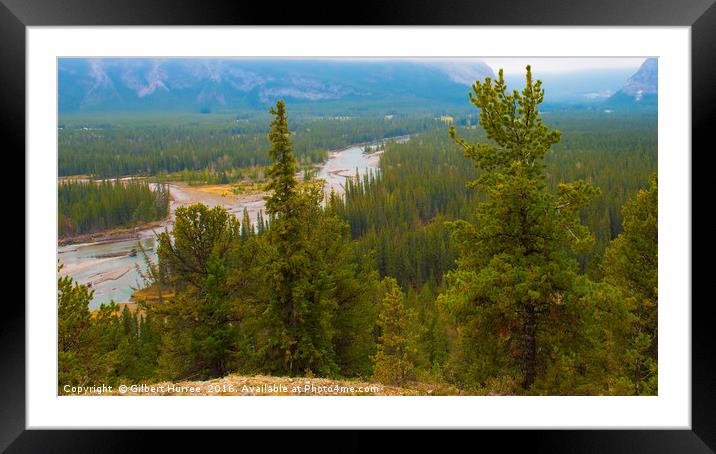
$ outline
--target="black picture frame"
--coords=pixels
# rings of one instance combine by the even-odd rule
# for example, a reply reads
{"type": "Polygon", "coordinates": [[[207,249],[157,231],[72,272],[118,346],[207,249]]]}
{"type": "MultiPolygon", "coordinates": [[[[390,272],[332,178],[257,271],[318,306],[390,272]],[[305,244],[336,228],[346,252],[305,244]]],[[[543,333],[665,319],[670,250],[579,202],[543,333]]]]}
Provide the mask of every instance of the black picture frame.
{"type": "MultiPolygon", "coordinates": [[[[26,26],[183,25],[397,25],[429,25],[630,26],[691,26],[692,98],[692,148],[707,154],[713,147],[711,139],[716,107],[716,7],[713,0],[650,1],[603,0],[599,1],[541,0],[504,0],[487,3],[464,0],[444,2],[431,2],[423,0],[383,2],[365,1],[344,9],[335,2],[319,4],[264,2],[232,2],[147,0],[0,0],[0,91],[2,127],[6,153],[25,149],[25,92],[26,26]]],[[[711,300],[692,298],[692,411],[691,430],[575,430],[517,431],[508,435],[498,431],[483,431],[479,436],[479,445],[490,446],[495,441],[509,448],[529,446],[531,452],[632,452],[636,453],[709,452],[716,450],[716,373],[714,369],[714,338],[708,311],[711,300]]],[[[0,323],[0,350],[3,356],[0,377],[0,449],[9,452],[35,452],[136,451],[142,437],[155,437],[163,434],[144,431],[63,431],[25,430],[25,311],[18,298],[6,299],[0,323]]],[[[358,447],[363,451],[371,447],[360,433],[340,434],[345,450],[358,447]]],[[[292,437],[271,437],[272,449],[295,444],[297,439],[292,437]]],[[[183,443],[191,438],[192,433],[172,431],[173,443],[183,443]]],[[[692,266],[692,286],[698,276],[709,271],[709,267],[697,267],[692,266]]],[[[692,206],[706,197],[692,189],[692,206]]],[[[427,440],[431,435],[411,433],[413,441],[427,440]]],[[[677,153],[692,153],[688,150],[668,150],[677,153]]],[[[25,245],[33,239],[25,237],[25,245]]],[[[693,166],[694,171],[706,171],[693,166]]]]}

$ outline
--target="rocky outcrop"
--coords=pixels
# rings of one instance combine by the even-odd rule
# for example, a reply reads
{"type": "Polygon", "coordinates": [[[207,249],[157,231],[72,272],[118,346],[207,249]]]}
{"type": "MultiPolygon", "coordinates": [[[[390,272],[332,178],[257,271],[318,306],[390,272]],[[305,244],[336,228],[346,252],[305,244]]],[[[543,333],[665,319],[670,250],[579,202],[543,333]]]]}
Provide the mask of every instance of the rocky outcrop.
{"type": "Polygon", "coordinates": [[[608,100],[608,104],[614,105],[623,104],[656,104],[658,96],[658,60],[655,58],[647,58],[635,74],[628,79],[623,87],[608,100]]]}

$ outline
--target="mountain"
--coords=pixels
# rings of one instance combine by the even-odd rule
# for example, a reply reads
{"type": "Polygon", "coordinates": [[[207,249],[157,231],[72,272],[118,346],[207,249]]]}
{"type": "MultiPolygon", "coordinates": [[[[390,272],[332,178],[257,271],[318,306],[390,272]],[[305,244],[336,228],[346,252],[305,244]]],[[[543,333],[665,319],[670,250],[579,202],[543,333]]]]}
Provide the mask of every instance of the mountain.
{"type": "MultiPolygon", "coordinates": [[[[533,69],[533,76],[543,82],[542,86],[545,91],[545,97],[543,108],[559,106],[590,106],[602,103],[619,90],[623,85],[629,76],[633,75],[633,69],[618,68],[582,70],[578,69],[562,72],[540,72],[538,67],[533,69]]],[[[522,88],[525,83],[525,74],[507,74],[505,78],[509,87],[522,88]]]]}
{"type": "Polygon", "coordinates": [[[61,113],[91,111],[154,111],[177,110],[208,112],[214,110],[232,111],[246,109],[265,108],[280,98],[292,104],[329,105],[338,110],[365,109],[368,101],[372,107],[414,108],[420,106],[465,106],[469,87],[475,80],[494,75],[490,67],[477,60],[454,61],[440,60],[349,60],[327,59],[306,60],[296,59],[203,59],[177,58],[155,59],[118,58],[102,59],[62,58],[58,63],[58,108],[61,113]]]}
{"type": "Polygon", "coordinates": [[[644,61],[640,67],[626,82],[623,87],[608,100],[607,104],[614,106],[635,106],[639,105],[646,106],[656,106],[658,99],[658,60],[655,58],[649,58],[644,61]]]}

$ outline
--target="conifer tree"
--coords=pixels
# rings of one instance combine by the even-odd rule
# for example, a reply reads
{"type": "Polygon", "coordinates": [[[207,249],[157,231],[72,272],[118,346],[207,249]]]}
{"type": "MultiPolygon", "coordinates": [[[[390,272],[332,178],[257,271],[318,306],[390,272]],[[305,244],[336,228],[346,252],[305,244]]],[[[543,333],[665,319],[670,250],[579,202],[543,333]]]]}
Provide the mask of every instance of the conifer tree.
{"type": "Polygon", "coordinates": [[[637,395],[657,393],[658,330],[657,321],[658,297],[658,182],[655,175],[651,180],[649,190],[641,190],[634,199],[625,204],[622,211],[624,231],[613,240],[606,252],[601,265],[606,281],[618,287],[630,302],[633,321],[630,346],[630,375],[634,384],[633,393],[637,395]]]}
{"type": "Polygon", "coordinates": [[[240,223],[222,207],[210,208],[203,204],[196,204],[190,206],[177,208],[175,212],[175,220],[171,234],[165,231],[159,235],[159,241],[158,254],[162,267],[168,271],[174,283],[181,287],[185,284],[190,284],[198,288],[203,287],[208,271],[209,258],[215,252],[225,261],[231,248],[240,237],[240,223]]]}
{"type": "Polygon", "coordinates": [[[273,162],[267,171],[270,181],[267,187],[273,193],[267,198],[266,205],[267,213],[276,217],[289,217],[293,212],[297,181],[295,177],[297,166],[291,142],[285,105],[284,101],[277,101],[275,108],[271,108],[270,112],[274,117],[271,126],[271,130],[268,137],[272,144],[269,154],[273,162]]]}
{"type": "MultiPolygon", "coordinates": [[[[329,294],[331,299],[335,301],[335,309],[332,338],[336,361],[340,374],[344,376],[368,376],[372,368],[370,357],[375,351],[374,330],[380,293],[378,275],[374,268],[372,253],[359,256],[350,238],[349,225],[337,215],[338,196],[332,191],[317,224],[311,234],[312,256],[319,257],[328,279],[331,290],[329,294]]],[[[309,183],[323,192],[322,183],[309,183]]]]}
{"type": "Polygon", "coordinates": [[[262,368],[273,373],[298,375],[310,372],[328,376],[344,373],[358,373],[367,369],[362,360],[367,360],[372,322],[364,323],[370,315],[370,293],[369,289],[374,277],[370,272],[361,273],[351,261],[353,253],[347,224],[338,217],[334,201],[329,200],[326,209],[322,207],[325,195],[322,180],[312,180],[299,185],[295,175],[297,167],[290,140],[284,102],[279,101],[272,111],[274,118],[269,136],[272,146],[270,153],[274,161],[267,171],[272,180],[269,186],[273,191],[266,205],[270,219],[265,237],[267,247],[262,267],[265,271],[262,298],[266,307],[259,310],[263,315],[261,337],[258,342],[262,368]],[[361,314],[354,320],[347,320],[346,314],[361,314]]]}
{"type": "Polygon", "coordinates": [[[579,211],[598,193],[597,189],[581,181],[559,184],[555,195],[548,191],[545,183],[544,158],[561,135],[543,124],[538,109],[545,96],[540,81],[532,81],[531,67],[527,66],[525,89],[508,93],[502,70],[494,84],[490,77],[473,85],[469,101],[480,110],[480,122],[488,141],[471,144],[458,137],[453,125],[449,134],[473,163],[481,175],[468,185],[486,194],[486,200],[478,204],[475,224],[462,220],[451,223],[453,237],[460,252],[456,270],[447,274],[447,291],[439,298],[458,328],[455,367],[464,383],[480,384],[491,377],[504,376],[519,380],[524,389],[529,389],[562,352],[553,353],[545,343],[546,339],[569,336],[570,327],[552,321],[564,316],[566,302],[572,301],[578,267],[568,250],[579,251],[587,250],[593,242],[593,236],[580,222],[579,211]]]}
{"type": "Polygon", "coordinates": [[[374,369],[373,373],[374,379],[382,383],[400,385],[413,378],[414,370],[413,358],[415,354],[414,340],[410,330],[412,321],[415,315],[412,311],[406,309],[404,302],[404,295],[394,278],[386,278],[383,283],[385,294],[377,324],[380,330],[377,349],[377,353],[373,357],[374,369]]]}
{"type": "Polygon", "coordinates": [[[293,374],[299,374],[309,371],[327,374],[335,372],[334,352],[332,346],[332,317],[335,310],[335,302],[326,297],[329,290],[325,274],[320,273],[321,262],[311,260],[307,252],[309,230],[314,227],[319,215],[321,190],[300,191],[295,176],[297,166],[291,144],[285,105],[282,101],[278,101],[275,108],[270,111],[274,116],[269,135],[272,145],[269,153],[274,161],[267,171],[271,179],[268,188],[273,192],[266,200],[266,210],[270,217],[268,236],[270,248],[265,267],[267,272],[267,307],[263,314],[267,334],[260,344],[265,366],[273,372],[293,374]]]}
{"type": "MultiPolygon", "coordinates": [[[[65,384],[84,384],[88,379],[88,369],[86,364],[91,320],[88,305],[94,292],[86,286],[75,283],[69,276],[58,278],[58,384],[61,388],[65,384]]],[[[63,267],[59,265],[58,272],[63,267]]]]}
{"type": "Polygon", "coordinates": [[[243,304],[240,297],[246,292],[245,279],[245,269],[251,265],[245,262],[242,255],[247,245],[240,238],[240,223],[222,207],[209,208],[201,204],[176,209],[173,231],[161,233],[158,253],[160,264],[168,270],[168,281],[174,288],[176,295],[162,303],[147,303],[149,314],[157,317],[165,323],[160,359],[160,375],[174,379],[190,377],[216,377],[224,375],[228,370],[236,368],[243,358],[239,358],[239,350],[243,304]],[[231,266],[233,273],[227,271],[231,266]]]}
{"type": "Polygon", "coordinates": [[[97,310],[93,311],[90,328],[88,333],[89,339],[87,343],[91,346],[86,364],[89,369],[89,376],[91,380],[104,382],[110,384],[116,384],[122,368],[122,352],[120,347],[125,339],[119,307],[113,300],[108,305],[102,304],[97,310]]]}
{"type": "MultiPolygon", "coordinates": [[[[121,377],[133,380],[152,378],[156,364],[158,342],[155,336],[151,336],[149,328],[138,330],[138,319],[126,306],[122,312],[114,302],[107,305],[103,304],[91,313],[88,308],[93,292],[87,286],[76,283],[68,276],[58,278],[58,393],[64,393],[64,385],[82,385],[102,383],[115,385],[121,377]]],[[[142,320],[141,327],[148,326],[142,320]]]]}
{"type": "Polygon", "coordinates": [[[244,207],[242,220],[241,225],[241,236],[242,240],[247,240],[249,237],[254,235],[255,233],[254,225],[251,223],[247,207],[244,207]]]}
{"type": "Polygon", "coordinates": [[[124,335],[133,338],[138,337],[139,332],[138,331],[139,326],[138,321],[136,315],[131,312],[128,306],[125,305],[121,313],[122,325],[124,335]]]}
{"type": "Polygon", "coordinates": [[[256,233],[259,235],[263,234],[263,233],[266,229],[266,224],[264,219],[263,212],[264,211],[260,210],[257,215],[257,224],[256,233]]]}
{"type": "Polygon", "coordinates": [[[185,300],[184,304],[198,306],[194,311],[195,317],[195,322],[192,327],[188,344],[187,352],[192,358],[194,369],[200,371],[203,376],[221,377],[225,375],[228,369],[232,364],[238,341],[239,328],[238,319],[235,315],[234,305],[229,297],[227,287],[227,270],[218,252],[214,251],[208,260],[207,275],[203,291],[194,297],[191,302],[185,300]]]}

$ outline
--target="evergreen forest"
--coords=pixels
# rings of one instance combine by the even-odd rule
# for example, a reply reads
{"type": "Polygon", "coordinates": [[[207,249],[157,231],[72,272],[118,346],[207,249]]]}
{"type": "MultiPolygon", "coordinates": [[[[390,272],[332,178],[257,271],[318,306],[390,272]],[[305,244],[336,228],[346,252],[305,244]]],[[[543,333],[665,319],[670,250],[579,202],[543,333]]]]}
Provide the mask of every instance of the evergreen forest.
{"type": "Polygon", "coordinates": [[[164,184],[152,189],[147,181],[135,181],[105,180],[100,182],[67,180],[58,185],[58,235],[64,237],[96,232],[119,227],[134,227],[141,224],[164,219],[169,213],[169,192],[164,184]]]}
{"type": "MultiPolygon", "coordinates": [[[[176,208],[173,227],[158,234],[157,260],[146,259],[150,297],[140,298],[135,312],[112,303],[90,312],[91,289],[66,277],[58,279],[59,393],[66,382],[76,385],[208,380],[229,374],[360,379],[399,387],[432,382],[445,394],[506,395],[656,395],[658,391],[657,263],[658,211],[656,114],[540,111],[546,93],[528,65],[521,87],[508,87],[502,72],[475,82],[465,101],[473,113],[449,120],[422,117],[319,119],[301,116],[293,123],[285,102],[279,100],[266,116],[220,124],[87,127],[67,124],[60,132],[60,174],[111,178],[132,175],[166,179],[181,172],[203,173],[203,181],[241,179],[241,170],[260,165],[267,181],[265,210],[257,222],[251,222],[247,210],[238,218],[224,208],[197,204],[176,208]],[[301,171],[324,160],[330,148],[409,134],[408,142],[388,141],[377,171],[347,180],[345,194],[327,193],[320,179],[298,177],[301,171]]],[[[60,234],[77,234],[162,219],[168,215],[169,192],[162,184],[152,190],[147,180],[61,183],[58,188],[60,234]]]]}

